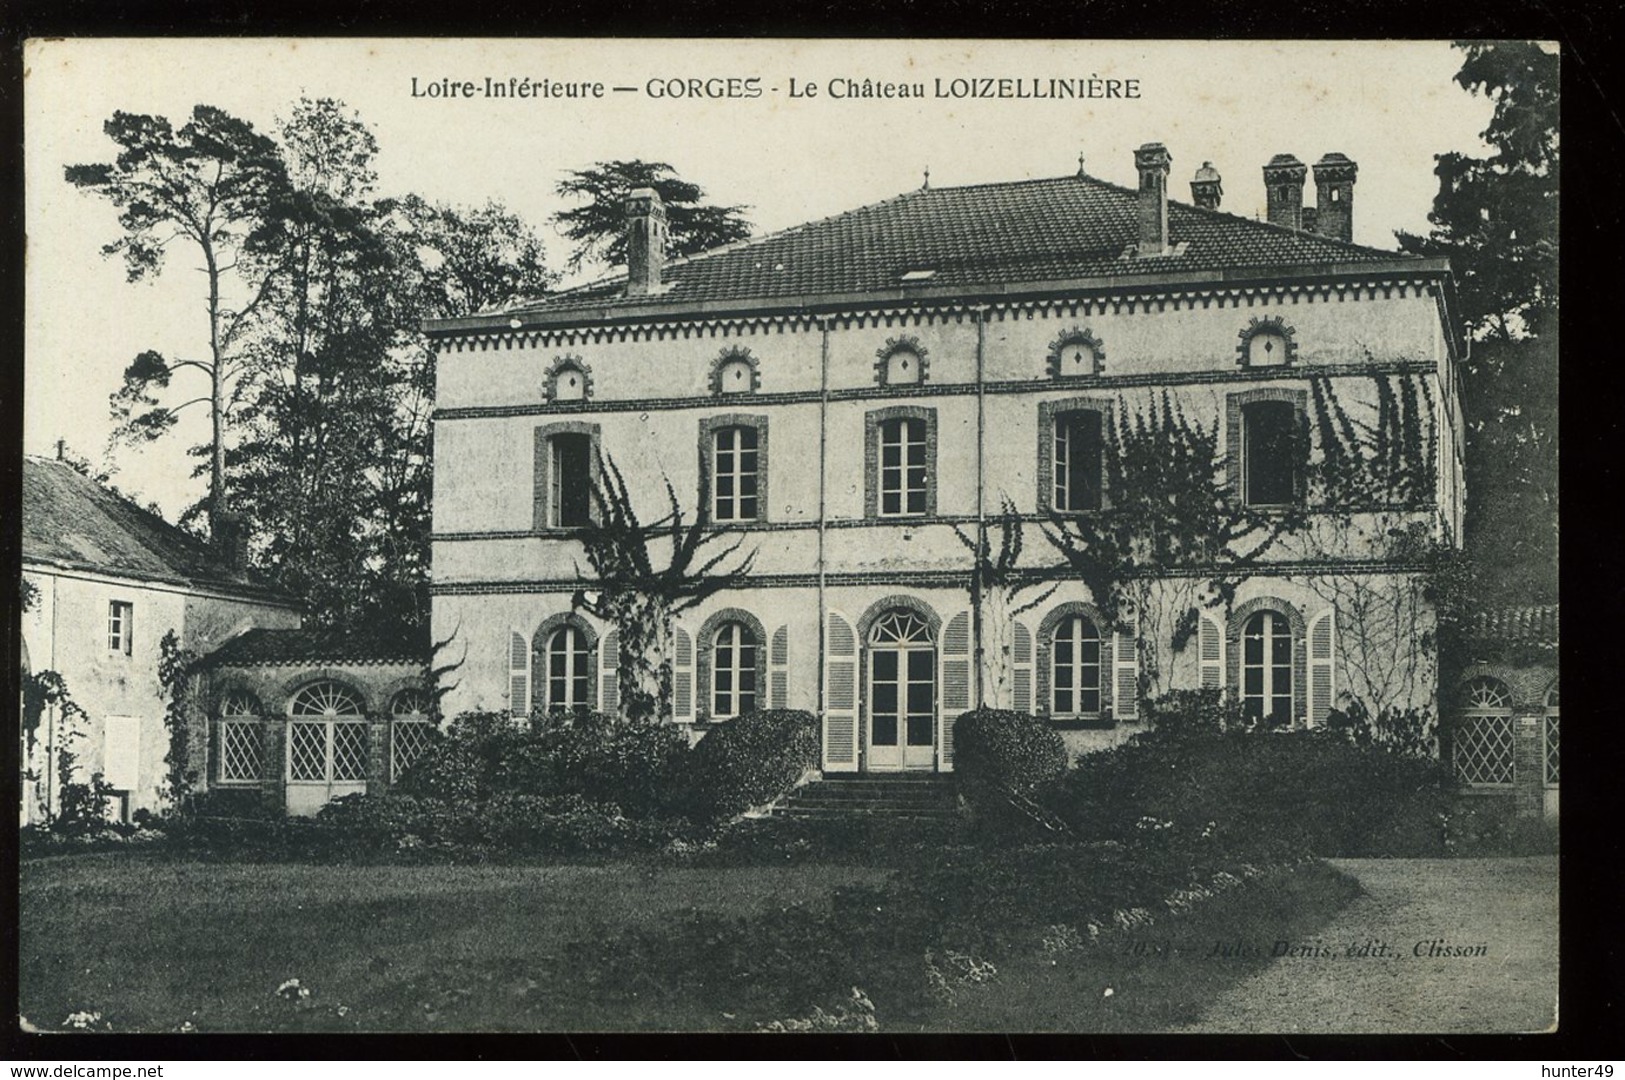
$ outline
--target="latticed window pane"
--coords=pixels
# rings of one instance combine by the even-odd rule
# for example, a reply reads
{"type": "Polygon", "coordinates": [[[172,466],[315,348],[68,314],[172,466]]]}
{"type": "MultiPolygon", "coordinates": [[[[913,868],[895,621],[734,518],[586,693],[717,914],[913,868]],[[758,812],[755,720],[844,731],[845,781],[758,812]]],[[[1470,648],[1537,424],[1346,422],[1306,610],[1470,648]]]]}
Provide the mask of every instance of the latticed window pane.
{"type": "Polygon", "coordinates": [[[1510,715],[1490,716],[1469,716],[1462,719],[1457,727],[1452,757],[1457,775],[1465,783],[1479,785],[1504,785],[1514,783],[1513,719],[1510,715]]]}
{"type": "Polygon", "coordinates": [[[358,697],[344,687],[329,680],[312,684],[300,690],[294,697],[290,707],[290,714],[297,717],[358,716],[363,712],[358,697]]]}
{"type": "Polygon", "coordinates": [[[413,688],[402,691],[396,695],[391,704],[391,715],[397,717],[426,715],[430,710],[431,702],[429,693],[425,690],[413,688]]]}
{"type": "Polygon", "coordinates": [[[257,781],[262,776],[263,752],[260,726],[256,721],[224,720],[220,723],[219,745],[220,749],[219,780],[224,783],[257,781]]]}
{"type": "Polygon", "coordinates": [[[361,781],[367,778],[367,724],[363,722],[337,722],[332,725],[333,761],[333,781],[361,781]]]}
{"type": "Polygon", "coordinates": [[[328,743],[328,725],[324,722],[297,721],[290,723],[288,731],[290,780],[300,782],[323,782],[326,778],[326,762],[328,743]]]}
{"type": "Polygon", "coordinates": [[[418,720],[396,720],[392,725],[391,756],[391,777],[396,780],[421,757],[431,744],[435,728],[433,722],[418,720]]]}
{"type": "Polygon", "coordinates": [[[1466,685],[1464,706],[1468,709],[1510,709],[1512,702],[1510,691],[1501,681],[1490,677],[1484,676],[1472,680],[1466,685]]]}
{"type": "Polygon", "coordinates": [[[1551,714],[1544,718],[1545,753],[1544,757],[1545,765],[1545,783],[1550,786],[1559,786],[1559,715],[1551,714]]]}
{"type": "Polygon", "coordinates": [[[260,704],[251,694],[241,691],[232,691],[225,695],[221,702],[220,715],[224,717],[239,717],[260,716],[262,711],[260,704]]]}

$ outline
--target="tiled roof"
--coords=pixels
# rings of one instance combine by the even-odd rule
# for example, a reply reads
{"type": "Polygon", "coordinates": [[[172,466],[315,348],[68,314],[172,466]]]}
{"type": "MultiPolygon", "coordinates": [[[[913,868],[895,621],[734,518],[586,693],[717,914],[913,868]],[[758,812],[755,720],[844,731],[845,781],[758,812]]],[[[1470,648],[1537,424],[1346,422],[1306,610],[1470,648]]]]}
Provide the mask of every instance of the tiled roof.
{"type": "MultiPolygon", "coordinates": [[[[668,262],[658,300],[671,305],[745,299],[802,298],[900,289],[906,272],[935,271],[920,284],[966,287],[966,292],[991,286],[1109,276],[1285,269],[1401,260],[1405,256],[1170,200],[1170,242],[1180,253],[1162,258],[1125,255],[1137,239],[1137,192],[1087,176],[920,190],[771,235],[668,262]]],[[[651,302],[648,297],[626,297],[623,275],[512,306],[507,311],[549,313],[651,302]]]]}
{"type": "Polygon", "coordinates": [[[299,665],[328,664],[423,664],[429,653],[428,644],[398,639],[387,639],[359,633],[317,629],[278,629],[254,628],[232,639],[209,655],[207,663],[212,666],[299,665]]]}
{"type": "Polygon", "coordinates": [[[1478,614],[1469,624],[1469,635],[1477,641],[1496,644],[1550,647],[1555,648],[1559,643],[1559,604],[1498,607],[1478,614]]]}
{"type": "Polygon", "coordinates": [[[141,580],[222,591],[290,604],[293,600],[258,583],[220,557],[210,544],[124,499],[61,461],[31,456],[23,458],[22,541],[24,563],[32,562],[141,580]]]}

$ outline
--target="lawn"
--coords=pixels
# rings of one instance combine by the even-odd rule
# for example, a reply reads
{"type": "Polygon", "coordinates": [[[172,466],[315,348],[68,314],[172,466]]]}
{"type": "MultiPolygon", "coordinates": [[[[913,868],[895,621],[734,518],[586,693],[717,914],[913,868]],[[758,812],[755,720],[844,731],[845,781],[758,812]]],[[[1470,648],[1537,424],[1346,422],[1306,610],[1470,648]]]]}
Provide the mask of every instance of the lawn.
{"type": "Polygon", "coordinates": [[[1355,894],[1351,881],[1319,863],[1253,882],[1133,935],[1110,933],[1098,945],[1044,939],[1042,925],[981,956],[956,959],[938,950],[932,960],[944,978],[933,984],[916,937],[844,939],[838,931],[773,949],[777,926],[795,934],[843,924],[836,895],[872,897],[894,870],[819,861],[767,866],[692,866],[652,855],[588,865],[451,866],[327,865],[183,861],[156,851],[31,859],[20,867],[20,1013],[35,1027],[59,1029],[70,1014],[95,1012],[114,1031],[285,1031],[752,1030],[760,1022],[809,1014],[814,1003],[831,1004],[829,975],[860,977],[882,1030],[1156,1031],[1193,1019],[1202,1004],[1267,961],[1196,962],[1217,941],[1308,937],[1355,894]],[[800,973],[817,970],[826,983],[797,1007],[800,973]],[[808,940],[830,952],[809,957],[808,940]]]}

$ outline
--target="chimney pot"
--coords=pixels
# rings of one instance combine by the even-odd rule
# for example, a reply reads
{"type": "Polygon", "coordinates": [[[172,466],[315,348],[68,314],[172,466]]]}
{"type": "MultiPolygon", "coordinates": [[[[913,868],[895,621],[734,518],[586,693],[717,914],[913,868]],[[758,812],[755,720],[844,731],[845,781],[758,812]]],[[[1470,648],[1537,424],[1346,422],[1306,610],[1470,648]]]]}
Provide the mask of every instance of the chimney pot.
{"type": "Polygon", "coordinates": [[[1317,206],[1312,229],[1321,235],[1346,242],[1352,242],[1353,189],[1358,169],[1357,164],[1341,153],[1328,152],[1312,167],[1317,191],[1317,206]]]}
{"type": "Polygon", "coordinates": [[[1302,230],[1302,209],[1303,189],[1308,170],[1304,164],[1291,154],[1277,154],[1262,168],[1267,198],[1267,219],[1273,224],[1302,230]]]}
{"type": "Polygon", "coordinates": [[[1220,174],[1214,169],[1211,161],[1205,161],[1197,171],[1191,183],[1192,198],[1195,205],[1203,209],[1218,210],[1222,199],[1222,186],[1220,174]]]}
{"type": "Polygon", "coordinates": [[[660,292],[667,237],[667,219],[665,207],[659,194],[654,188],[638,188],[630,193],[626,202],[628,279],[627,294],[631,296],[649,295],[660,292]]]}
{"type": "Polygon", "coordinates": [[[1135,161],[1139,176],[1137,253],[1143,256],[1156,256],[1166,254],[1169,249],[1167,179],[1171,165],[1171,156],[1163,144],[1154,142],[1142,145],[1135,152],[1135,161]]]}

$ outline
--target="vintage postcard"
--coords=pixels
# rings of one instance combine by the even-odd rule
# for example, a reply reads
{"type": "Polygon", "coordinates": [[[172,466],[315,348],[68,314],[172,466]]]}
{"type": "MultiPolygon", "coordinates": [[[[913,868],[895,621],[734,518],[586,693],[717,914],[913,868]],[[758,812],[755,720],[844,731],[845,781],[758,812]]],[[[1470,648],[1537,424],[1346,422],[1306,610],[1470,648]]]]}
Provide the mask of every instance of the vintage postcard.
{"type": "Polygon", "coordinates": [[[1556,436],[1557,48],[1544,42],[192,39],[36,39],[25,46],[27,289],[23,518],[20,1024],[36,1032],[594,1032],[1531,1033],[1557,1030],[1559,741],[1556,436]]]}

